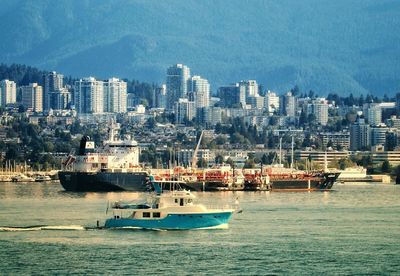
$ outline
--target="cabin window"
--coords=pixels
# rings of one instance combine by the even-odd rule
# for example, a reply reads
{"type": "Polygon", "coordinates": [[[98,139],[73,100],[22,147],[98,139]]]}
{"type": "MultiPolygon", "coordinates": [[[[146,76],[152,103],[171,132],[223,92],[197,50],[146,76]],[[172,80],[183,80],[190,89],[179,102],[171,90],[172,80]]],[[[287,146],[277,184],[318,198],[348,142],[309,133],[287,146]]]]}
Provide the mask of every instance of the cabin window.
{"type": "Polygon", "coordinates": [[[175,199],[175,203],[178,203],[178,199],[175,199]]]}
{"type": "Polygon", "coordinates": [[[143,212],[143,217],[150,218],[150,212],[143,212]]]}
{"type": "Polygon", "coordinates": [[[184,204],[184,199],[182,197],[180,200],[180,206],[183,206],[184,204]]]}
{"type": "Polygon", "coordinates": [[[160,218],[160,212],[154,212],[153,214],[153,218],[160,218]]]}

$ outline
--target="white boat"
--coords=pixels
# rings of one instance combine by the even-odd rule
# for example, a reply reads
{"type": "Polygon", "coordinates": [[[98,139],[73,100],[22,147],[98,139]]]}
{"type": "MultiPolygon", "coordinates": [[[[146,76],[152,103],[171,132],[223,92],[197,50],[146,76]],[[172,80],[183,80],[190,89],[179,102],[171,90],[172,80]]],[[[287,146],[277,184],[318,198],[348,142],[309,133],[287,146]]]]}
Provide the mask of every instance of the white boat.
{"type": "Polygon", "coordinates": [[[22,174],[18,174],[18,175],[12,177],[11,180],[14,182],[34,182],[35,180],[34,178],[26,176],[27,175],[22,174]]]}
{"type": "Polygon", "coordinates": [[[53,180],[49,177],[51,176],[45,175],[40,175],[36,177],[35,180],[37,182],[43,182],[49,181],[53,180]]]}
{"type": "Polygon", "coordinates": [[[361,182],[370,181],[371,177],[367,175],[367,169],[363,167],[359,166],[357,167],[350,167],[343,170],[337,171],[340,172],[338,179],[339,182],[361,182]]]}
{"type": "Polygon", "coordinates": [[[133,204],[124,204],[120,202],[116,202],[112,207],[113,211],[113,216],[105,221],[105,228],[129,228],[150,229],[173,230],[208,229],[223,228],[228,228],[228,223],[234,211],[233,208],[208,209],[205,205],[194,203],[195,196],[188,190],[181,189],[178,181],[174,181],[158,182],[152,181],[155,192],[151,193],[147,200],[144,202],[133,204]]]}

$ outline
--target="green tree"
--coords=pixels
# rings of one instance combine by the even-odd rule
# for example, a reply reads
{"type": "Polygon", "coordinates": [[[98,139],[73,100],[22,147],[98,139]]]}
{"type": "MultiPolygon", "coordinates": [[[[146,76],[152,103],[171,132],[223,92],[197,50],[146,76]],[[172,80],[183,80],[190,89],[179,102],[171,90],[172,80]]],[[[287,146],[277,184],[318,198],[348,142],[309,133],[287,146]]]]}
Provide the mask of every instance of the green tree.
{"type": "Polygon", "coordinates": [[[381,171],[384,173],[390,173],[391,171],[391,166],[388,160],[386,160],[382,163],[381,167],[381,171]]]}
{"type": "Polygon", "coordinates": [[[222,155],[218,154],[215,158],[215,163],[218,164],[222,164],[224,161],[224,157],[222,155]]]}

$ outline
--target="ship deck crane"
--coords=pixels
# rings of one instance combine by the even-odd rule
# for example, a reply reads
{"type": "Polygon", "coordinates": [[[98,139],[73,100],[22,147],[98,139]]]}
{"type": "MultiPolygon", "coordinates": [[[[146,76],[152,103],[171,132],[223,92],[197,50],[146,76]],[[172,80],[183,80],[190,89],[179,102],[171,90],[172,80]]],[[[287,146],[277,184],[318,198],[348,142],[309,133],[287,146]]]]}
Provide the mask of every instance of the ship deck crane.
{"type": "Polygon", "coordinates": [[[193,154],[191,163],[192,169],[196,169],[197,167],[197,155],[202,139],[204,132],[205,131],[202,131],[200,136],[196,147],[193,154]]]}

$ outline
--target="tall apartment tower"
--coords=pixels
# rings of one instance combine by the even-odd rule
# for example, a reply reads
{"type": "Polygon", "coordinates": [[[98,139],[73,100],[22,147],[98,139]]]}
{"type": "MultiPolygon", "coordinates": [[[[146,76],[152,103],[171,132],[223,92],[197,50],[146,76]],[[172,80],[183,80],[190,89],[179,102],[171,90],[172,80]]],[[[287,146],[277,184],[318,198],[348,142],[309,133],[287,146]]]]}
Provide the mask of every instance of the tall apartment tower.
{"type": "Polygon", "coordinates": [[[188,84],[188,92],[192,92],[194,96],[195,107],[198,108],[208,107],[210,104],[210,86],[208,80],[204,79],[199,76],[194,76],[189,79],[188,84]]]}
{"type": "Polygon", "coordinates": [[[317,98],[319,99],[314,99],[307,107],[308,114],[313,114],[315,117],[316,122],[323,126],[327,125],[328,119],[328,105],[327,101],[323,98],[317,98]]]}
{"type": "Polygon", "coordinates": [[[166,86],[164,83],[161,87],[157,87],[155,90],[155,107],[160,108],[166,108],[167,104],[167,97],[166,90],[166,86]]]}
{"type": "Polygon", "coordinates": [[[264,99],[264,107],[269,114],[271,115],[279,111],[279,103],[280,105],[279,96],[274,92],[268,91],[265,96],[264,99]]]}
{"type": "Polygon", "coordinates": [[[72,99],[71,98],[71,94],[69,90],[68,92],[68,89],[64,87],[59,89],[55,91],[49,92],[48,97],[49,109],[58,110],[60,110],[67,109],[72,99]]]}
{"type": "Polygon", "coordinates": [[[99,81],[92,77],[88,77],[75,82],[74,97],[74,102],[78,113],[104,113],[104,88],[103,81],[99,81]]]}
{"type": "Polygon", "coordinates": [[[382,109],[380,105],[376,103],[371,103],[373,104],[370,104],[366,111],[366,115],[369,125],[373,126],[377,126],[381,124],[382,122],[382,109]]]}
{"type": "Polygon", "coordinates": [[[172,66],[167,69],[166,85],[167,93],[167,109],[173,109],[175,103],[181,98],[186,98],[188,90],[188,81],[190,77],[190,69],[186,66],[182,64],[177,64],[172,66]]]}
{"type": "Polygon", "coordinates": [[[184,123],[185,119],[190,121],[191,120],[196,116],[196,112],[195,103],[186,98],[181,98],[175,103],[174,108],[175,118],[175,122],[178,124],[184,123]]]}
{"type": "Polygon", "coordinates": [[[29,109],[35,112],[43,112],[43,88],[36,83],[32,83],[27,86],[21,86],[22,101],[22,105],[27,109],[29,109]]]}
{"type": "Polygon", "coordinates": [[[362,150],[366,149],[370,147],[370,128],[368,124],[366,124],[364,119],[360,118],[359,118],[356,123],[352,124],[350,127],[350,150],[356,151],[357,150],[362,150]]]}
{"type": "Polygon", "coordinates": [[[127,83],[117,78],[112,78],[107,81],[104,81],[104,101],[103,99],[104,112],[123,113],[127,111],[127,83]]]}
{"type": "Polygon", "coordinates": [[[4,107],[8,104],[16,103],[16,83],[7,79],[0,81],[0,106],[4,107]]]}
{"type": "Polygon", "coordinates": [[[239,84],[240,88],[244,90],[245,92],[246,98],[249,97],[255,97],[259,96],[259,92],[258,85],[256,81],[257,80],[247,80],[245,81],[241,81],[239,84]]]}
{"type": "Polygon", "coordinates": [[[49,110],[50,108],[55,109],[53,105],[52,107],[50,102],[51,102],[50,98],[53,97],[58,97],[55,95],[51,95],[51,94],[61,90],[63,87],[63,80],[64,76],[62,74],[58,74],[54,71],[43,75],[43,107],[45,111],[49,110]]]}
{"type": "Polygon", "coordinates": [[[289,91],[284,95],[281,96],[280,102],[280,106],[281,114],[287,116],[291,117],[295,117],[296,113],[296,97],[292,95],[293,94],[289,91]]]}

